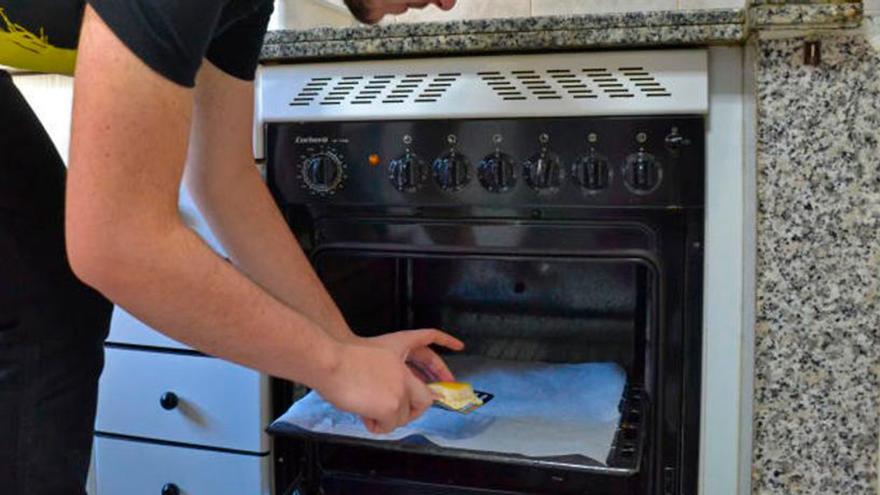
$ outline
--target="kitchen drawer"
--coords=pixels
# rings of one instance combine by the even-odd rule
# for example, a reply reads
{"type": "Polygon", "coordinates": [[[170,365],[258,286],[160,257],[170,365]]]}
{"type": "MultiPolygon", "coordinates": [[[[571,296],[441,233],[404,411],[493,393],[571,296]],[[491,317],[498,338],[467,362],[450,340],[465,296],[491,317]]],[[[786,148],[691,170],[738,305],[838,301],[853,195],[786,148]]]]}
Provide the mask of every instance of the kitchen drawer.
{"type": "Polygon", "coordinates": [[[118,306],[114,308],[109,335],[107,339],[108,343],[146,346],[164,348],[191,350],[189,346],[172,339],[152,329],[118,306]]]}
{"type": "Polygon", "coordinates": [[[97,495],[161,495],[165,485],[172,484],[177,487],[179,495],[271,495],[270,456],[245,455],[140,442],[98,437],[95,442],[97,495]]]}
{"type": "Polygon", "coordinates": [[[179,197],[179,214],[184,224],[186,225],[204,240],[207,245],[221,256],[225,257],[226,254],[221,244],[212,231],[193,200],[189,194],[185,186],[181,186],[179,197]]]}
{"type": "Polygon", "coordinates": [[[96,430],[103,432],[260,453],[268,452],[268,437],[263,430],[269,422],[269,382],[267,377],[249,369],[214,358],[152,351],[108,348],[106,352],[106,366],[101,378],[96,430]],[[177,398],[176,406],[172,401],[160,399],[169,392],[177,398]]]}

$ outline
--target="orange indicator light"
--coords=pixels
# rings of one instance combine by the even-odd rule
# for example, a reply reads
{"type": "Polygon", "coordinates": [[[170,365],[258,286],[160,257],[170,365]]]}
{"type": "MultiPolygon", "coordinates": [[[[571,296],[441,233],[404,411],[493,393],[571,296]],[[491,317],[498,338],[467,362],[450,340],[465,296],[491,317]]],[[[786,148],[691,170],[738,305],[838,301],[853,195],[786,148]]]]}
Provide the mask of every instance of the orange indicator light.
{"type": "Polygon", "coordinates": [[[368,162],[370,166],[376,166],[380,164],[380,159],[379,155],[375,154],[371,154],[368,158],[368,162]]]}

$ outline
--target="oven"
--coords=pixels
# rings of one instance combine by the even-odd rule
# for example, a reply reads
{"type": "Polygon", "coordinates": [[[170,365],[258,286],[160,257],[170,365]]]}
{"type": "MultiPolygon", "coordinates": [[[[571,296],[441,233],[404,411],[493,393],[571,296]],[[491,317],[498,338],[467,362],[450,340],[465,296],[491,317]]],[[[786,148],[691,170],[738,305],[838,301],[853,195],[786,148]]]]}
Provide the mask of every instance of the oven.
{"type": "MultiPolygon", "coordinates": [[[[275,86],[275,100],[261,105],[281,108],[265,127],[267,180],[280,209],[351,327],[362,336],[413,328],[441,328],[464,341],[469,359],[561,370],[602,362],[620,370],[624,385],[612,397],[616,411],[607,446],[592,456],[565,451],[530,456],[495,447],[491,441],[467,448],[443,446],[421,436],[390,440],[290,427],[284,420],[309,393],[297,384],[276,381],[274,393],[279,420],[274,423],[277,493],[322,494],[609,494],[656,495],[696,493],[699,432],[704,175],[705,51],[679,50],[355,62],[278,67],[260,82],[275,86]]],[[[560,371],[558,384],[567,395],[591,392],[560,371]]],[[[529,444],[541,433],[526,427],[512,435],[529,444]]],[[[577,423],[566,422],[558,431],[577,431],[577,423]]],[[[540,404],[552,414],[556,399],[540,404]]]]}

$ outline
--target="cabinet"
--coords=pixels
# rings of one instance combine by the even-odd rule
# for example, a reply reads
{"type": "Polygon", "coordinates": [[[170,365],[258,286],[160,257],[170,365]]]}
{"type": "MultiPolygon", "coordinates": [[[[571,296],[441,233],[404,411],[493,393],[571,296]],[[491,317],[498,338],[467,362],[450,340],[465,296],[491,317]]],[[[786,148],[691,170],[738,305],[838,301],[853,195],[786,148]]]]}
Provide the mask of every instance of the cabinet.
{"type": "Polygon", "coordinates": [[[270,493],[269,480],[264,476],[268,470],[269,458],[265,456],[256,456],[151,444],[142,444],[110,438],[98,437],[95,447],[101,454],[97,484],[98,493],[105,494],[148,495],[172,494],[201,495],[245,495],[270,493]]]}
{"type": "MultiPolygon", "coordinates": [[[[199,354],[187,346],[153,330],[117,306],[114,312],[106,348],[106,364],[101,378],[96,422],[95,465],[96,495],[178,493],[192,495],[206,494],[271,495],[270,442],[264,429],[270,420],[270,384],[267,376],[231,363],[199,354]]],[[[180,211],[184,221],[222,256],[223,252],[186,192],[181,191],[180,211]]]]}

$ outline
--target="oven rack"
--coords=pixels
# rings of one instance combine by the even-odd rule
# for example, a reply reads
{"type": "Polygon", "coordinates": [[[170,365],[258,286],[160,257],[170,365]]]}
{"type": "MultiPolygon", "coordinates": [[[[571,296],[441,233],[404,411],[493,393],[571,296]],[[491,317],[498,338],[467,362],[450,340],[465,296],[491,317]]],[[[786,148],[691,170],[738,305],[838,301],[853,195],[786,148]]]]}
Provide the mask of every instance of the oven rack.
{"type": "Polygon", "coordinates": [[[394,442],[355,438],[329,434],[318,434],[299,429],[270,426],[268,433],[301,441],[319,450],[322,445],[345,445],[355,447],[363,447],[415,455],[432,456],[538,468],[607,475],[629,476],[639,472],[645,440],[645,432],[644,423],[648,416],[647,397],[640,385],[626,384],[619,408],[622,414],[606,465],[584,456],[563,456],[544,458],[535,458],[514,454],[454,449],[438,446],[426,440],[417,442],[410,438],[394,442]]]}
{"type": "MultiPolygon", "coordinates": [[[[593,460],[579,456],[570,456],[545,459],[538,459],[506,454],[496,454],[438,447],[426,441],[418,444],[402,442],[383,442],[332,435],[310,433],[302,431],[269,430],[276,436],[287,437],[278,440],[293,440],[299,442],[298,455],[303,469],[296,478],[284,484],[286,488],[284,495],[311,493],[308,489],[328,476],[342,483],[349,475],[362,484],[365,480],[386,484],[393,483],[396,478],[379,476],[356,464],[345,469],[325,466],[322,461],[321,447],[351,447],[356,450],[367,449],[378,449],[389,453],[410,454],[425,458],[434,456],[467,461],[476,461],[515,466],[526,466],[556,472],[568,471],[573,474],[596,475],[607,475],[629,477],[640,473],[646,440],[650,406],[648,396],[641,384],[627,383],[618,407],[622,415],[605,466],[593,460]]],[[[430,483],[409,480],[404,484],[423,483],[426,489],[430,488],[430,483]]],[[[507,493],[503,491],[491,491],[492,495],[507,493]]],[[[473,493],[483,493],[477,488],[473,493]]]]}
{"type": "Polygon", "coordinates": [[[606,461],[606,465],[635,471],[639,470],[645,442],[645,423],[648,417],[648,405],[647,396],[641,385],[628,383],[624,391],[619,407],[621,414],[621,420],[615,435],[609,455],[606,461]]]}

